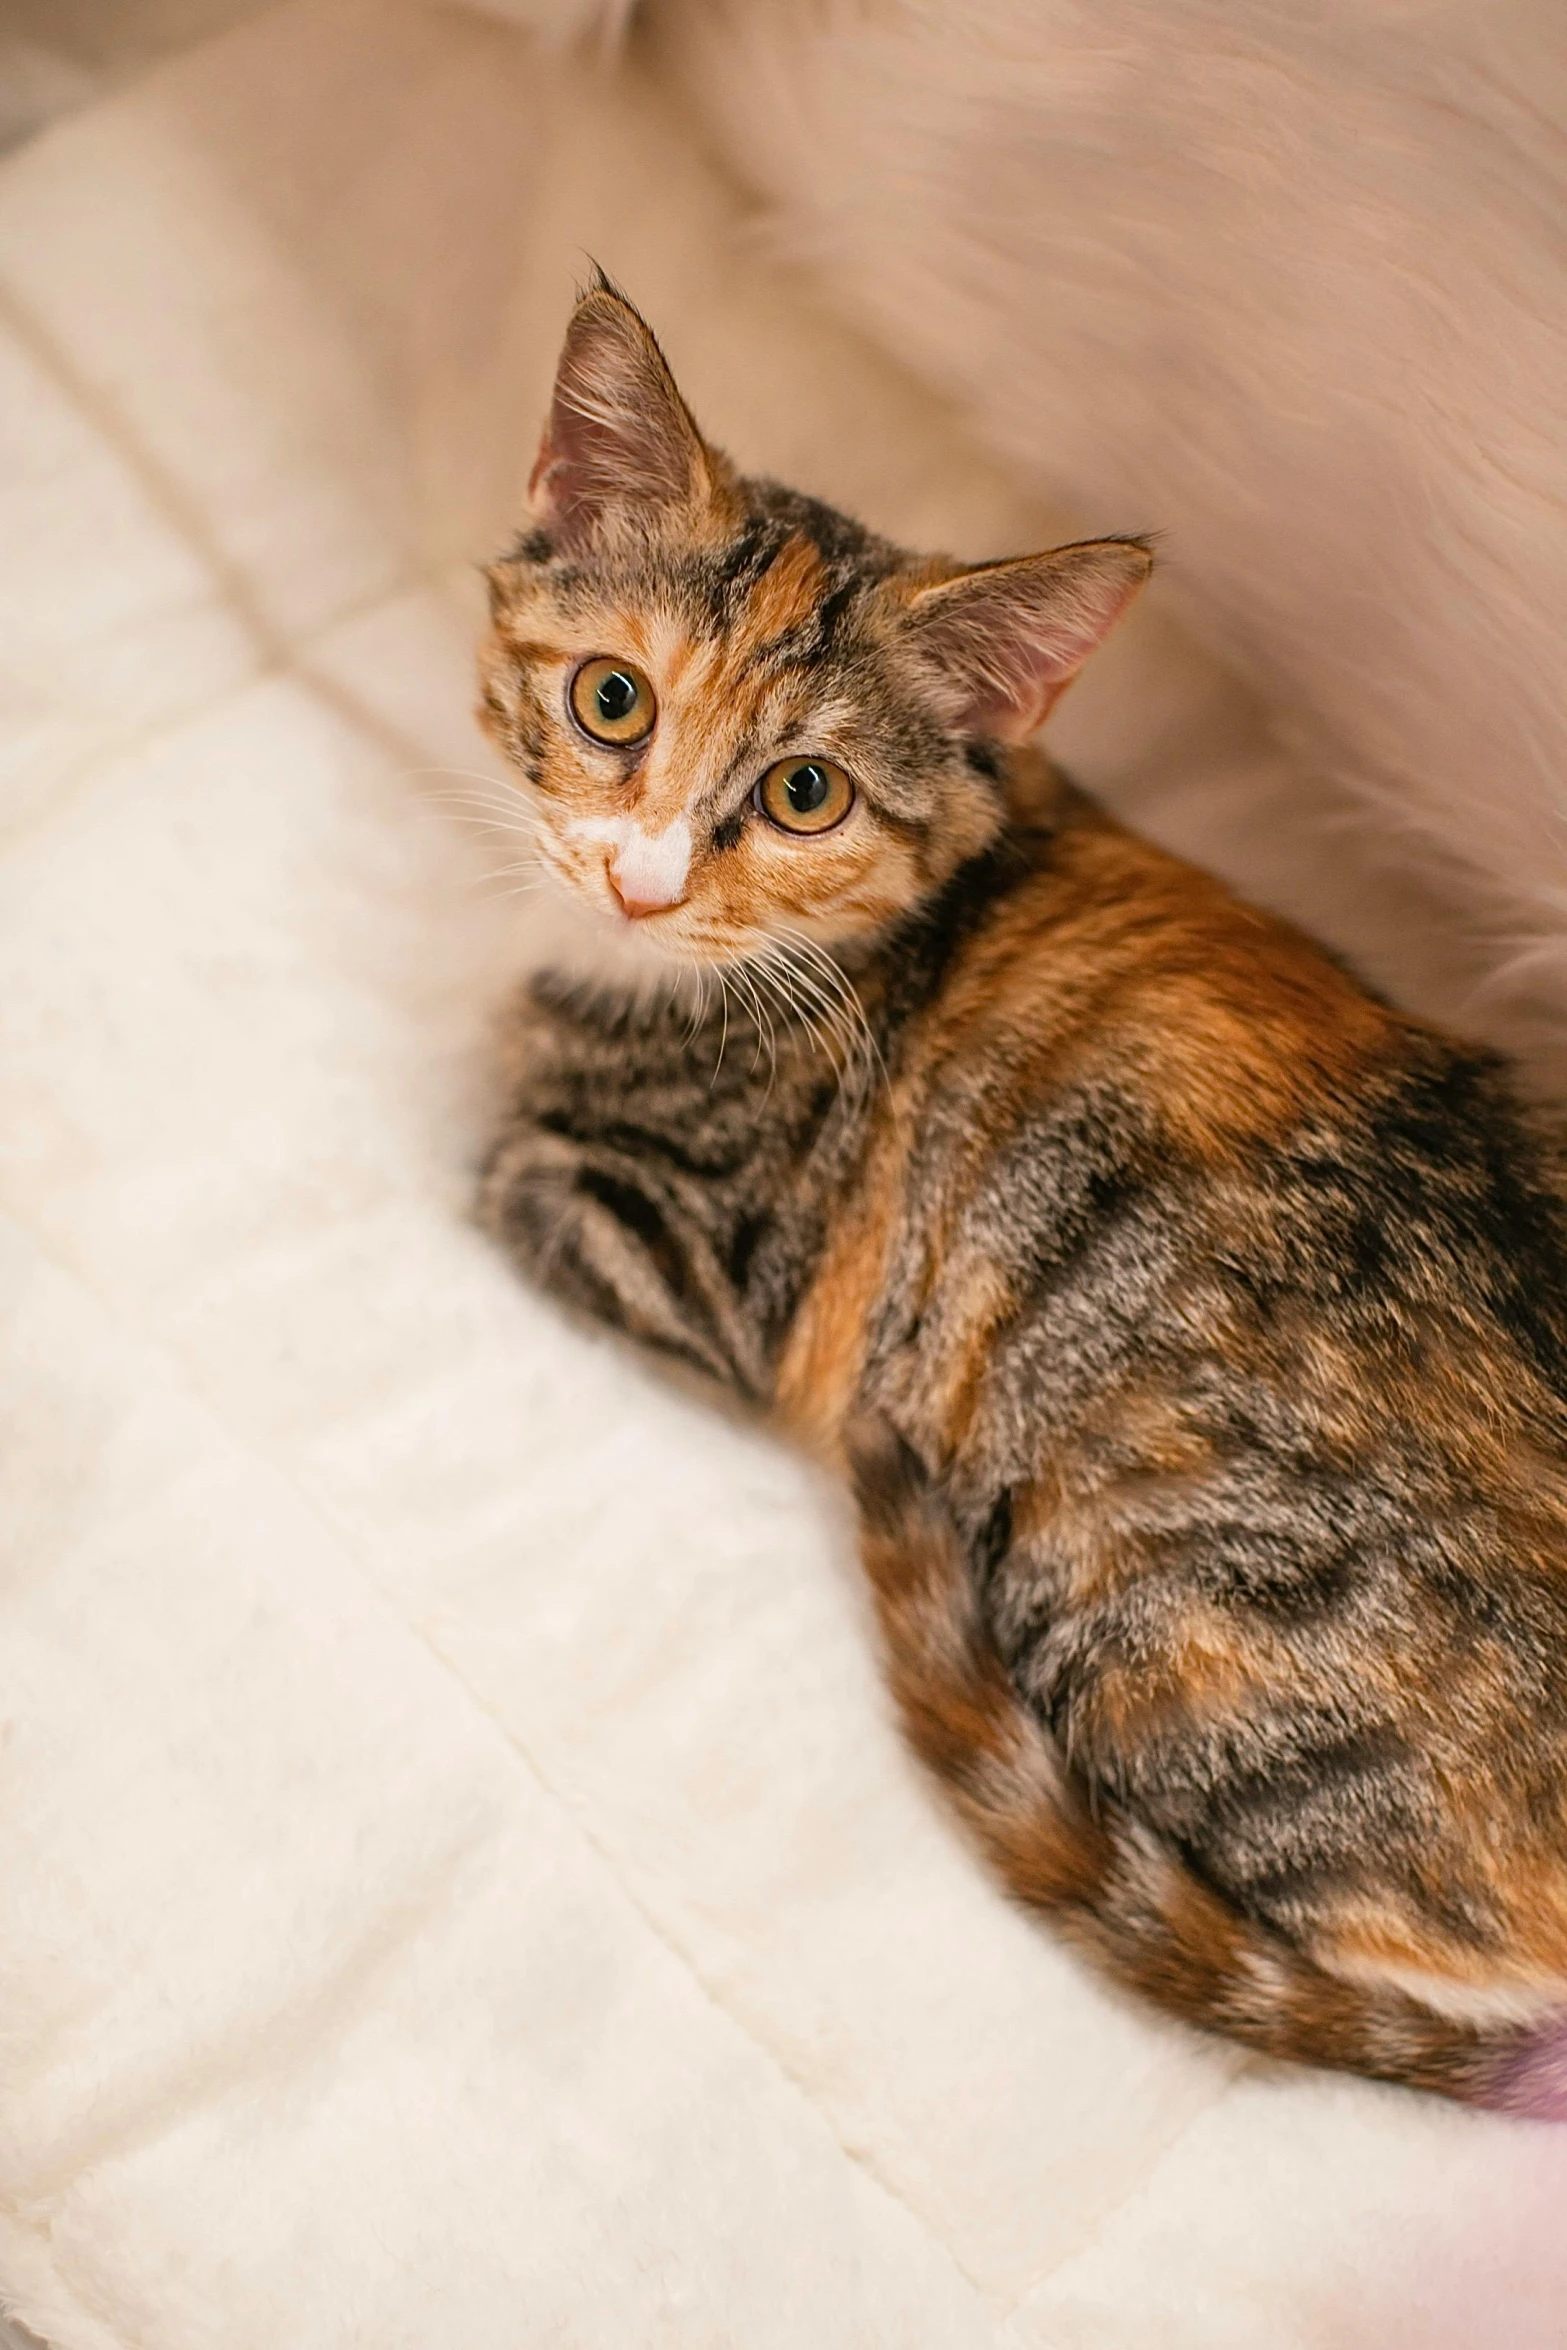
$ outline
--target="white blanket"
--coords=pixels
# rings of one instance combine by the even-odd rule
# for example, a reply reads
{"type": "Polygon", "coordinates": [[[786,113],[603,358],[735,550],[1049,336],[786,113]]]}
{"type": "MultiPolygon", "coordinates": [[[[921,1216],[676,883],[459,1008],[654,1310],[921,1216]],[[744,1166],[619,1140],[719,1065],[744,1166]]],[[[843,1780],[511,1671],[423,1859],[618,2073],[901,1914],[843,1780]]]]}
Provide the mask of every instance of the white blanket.
{"type": "MultiPolygon", "coordinates": [[[[492,764],[467,722],[472,561],[503,535],[584,247],[643,299],[710,426],[742,457],[853,501],[886,525],[978,553],[1051,532],[921,393],[820,316],[735,233],[736,208],[652,89],[553,62],[521,33],[431,5],[295,0],[38,140],[0,170],[0,494],[7,776],[0,808],[0,1249],[6,1437],[0,1517],[0,2300],[59,2350],[888,2349],[1548,2345],[1567,2339],[1567,2138],[1341,2082],[1268,2074],[1118,2004],[995,1893],[900,1750],[879,1688],[843,1510],[797,1462],[556,1317],[466,1227],[469,1172],[485,1128],[485,1029],[512,969],[537,948],[535,906],[440,798],[492,764]]],[[[1288,781],[1247,706],[1152,612],[1063,716],[1062,739],[1087,772],[1177,837],[1267,858],[1288,781]]]]}

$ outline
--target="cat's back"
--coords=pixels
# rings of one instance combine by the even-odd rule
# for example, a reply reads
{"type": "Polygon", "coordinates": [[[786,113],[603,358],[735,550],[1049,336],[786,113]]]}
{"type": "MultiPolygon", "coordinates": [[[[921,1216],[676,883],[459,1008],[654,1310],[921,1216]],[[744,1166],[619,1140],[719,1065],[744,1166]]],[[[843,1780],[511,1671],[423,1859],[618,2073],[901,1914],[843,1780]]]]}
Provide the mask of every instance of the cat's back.
{"type": "Polygon", "coordinates": [[[907,1040],[897,1218],[866,1349],[865,1390],[941,1469],[970,1538],[993,1629],[1014,1679],[1082,1768],[1169,1835],[1232,1900],[1286,1931],[1448,1979],[1530,1907],[1538,1969],[1567,1965],[1567,1237],[1557,1170],[1492,1059],[1380,1005],[1310,942],[1085,807],[1040,841],[953,954],[943,986],[907,1040]]]}
{"type": "MultiPolygon", "coordinates": [[[[1115,1343],[1151,1366],[1188,1350],[1237,1363],[1248,1345],[1304,1345],[1351,1390],[1351,1362],[1415,1384],[1418,1414],[1437,1427],[1449,1368],[1482,1419],[1527,1422],[1534,1442],[1567,1447],[1567,1156],[1518,1100],[1500,1060],[1380,1001],[1313,941],[1065,790],[1048,825],[1022,829],[953,920],[912,940],[903,965],[920,1007],[898,1033],[880,1139],[867,1156],[875,1297],[867,1296],[871,1361],[913,1349],[951,1387],[962,1355],[964,1393],[999,1384],[1006,1349],[1051,1336],[1054,1398],[1063,1405],[1080,1349],[1095,1332],[1083,1376],[1102,1393],[1106,1349],[1115,1343]]],[[[927,1425],[934,1458],[959,1450],[957,1425],[927,1425]]]]}
{"type": "Polygon", "coordinates": [[[1237,898],[1221,881],[1123,828],[1076,792],[1065,791],[1056,823],[1018,831],[1014,862],[943,970],[941,985],[905,1047],[911,1083],[935,1108],[959,1067],[971,1071],[975,1084],[960,1089],[984,1100],[987,1135],[1029,1115],[1044,1093],[1091,1077],[1100,1091],[1114,1090],[1184,1158],[1219,1169],[1286,1135],[1317,1110],[1350,1099],[1436,1034],[1375,999],[1314,942],[1285,922],[1237,898]]]}
{"type": "MultiPolygon", "coordinates": [[[[882,1358],[910,1343],[1000,1395],[1013,1352],[1051,1357],[1032,1402],[1053,1415],[1104,1402],[1110,1352],[1152,1384],[1163,1368],[1198,1362],[1298,1394],[1312,1385],[1380,1428],[1406,1420],[1477,1465],[1499,1430],[1567,1467],[1567,1189],[1562,1152],[1519,1101],[1498,1058],[1381,1003],[1311,940],[1072,797],[1065,822],[1029,843],[949,956],[941,984],[904,1039],[889,1124],[897,1130],[896,1212],[874,1342],[882,1358]]],[[[942,1451],[962,1450],[956,1423],[940,1431],[942,1451]]]]}
{"type": "MultiPolygon", "coordinates": [[[[1551,1391],[1567,1398],[1567,1151],[1521,1103],[1501,1060],[1381,1001],[1313,940],[1066,792],[1062,822],[1021,839],[1014,862],[951,950],[926,1007],[903,1039],[900,1073],[911,1220],[968,1218],[999,1179],[1016,1184],[1015,1240],[1060,1211],[1060,1188],[1087,1187],[1093,1223],[1163,1194],[1197,1245],[1214,1245],[1262,1278],[1283,1255],[1301,1286],[1347,1306],[1439,1305],[1496,1325],[1551,1391]]],[[[1008,1223],[996,1199],[996,1241],[1008,1223]]]]}

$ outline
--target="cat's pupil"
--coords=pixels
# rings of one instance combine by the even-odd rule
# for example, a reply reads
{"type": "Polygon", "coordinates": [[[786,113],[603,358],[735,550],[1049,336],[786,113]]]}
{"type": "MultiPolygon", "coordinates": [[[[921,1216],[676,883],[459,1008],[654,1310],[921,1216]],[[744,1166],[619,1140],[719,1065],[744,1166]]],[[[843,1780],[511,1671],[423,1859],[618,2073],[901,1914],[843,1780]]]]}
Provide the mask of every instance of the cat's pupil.
{"type": "Polygon", "coordinates": [[[638,699],[638,690],[635,680],[623,672],[613,672],[601,679],[596,689],[595,700],[599,714],[607,723],[618,723],[630,715],[638,699]]]}
{"type": "Polygon", "coordinates": [[[829,796],[829,779],[823,767],[813,763],[803,763],[792,771],[785,783],[785,793],[791,807],[800,815],[809,815],[820,809],[829,796]]]}

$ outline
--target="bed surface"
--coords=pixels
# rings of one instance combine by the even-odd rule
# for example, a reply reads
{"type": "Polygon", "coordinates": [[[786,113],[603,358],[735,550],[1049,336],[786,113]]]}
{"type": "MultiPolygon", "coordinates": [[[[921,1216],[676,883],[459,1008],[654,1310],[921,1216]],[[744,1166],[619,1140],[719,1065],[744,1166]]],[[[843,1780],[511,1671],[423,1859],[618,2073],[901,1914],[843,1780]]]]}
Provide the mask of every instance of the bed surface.
{"type": "MultiPolygon", "coordinates": [[[[0,1547],[0,2300],[57,2350],[522,2350],[523,2345],[1071,2350],[1548,2346],[1567,2330],[1567,2138],[1351,2084],[1271,2073],[1167,2030],[1106,1994],[992,1890],[899,1748],[880,1689],[842,1508],[805,1468],[528,1296],[465,1221],[493,1015],[543,919],[442,796],[494,764],[468,722],[473,569],[513,512],[572,279],[588,246],[645,302],[703,412],[741,456],[862,504],[876,521],[980,554],[1049,528],[943,413],[738,236],[735,204],[655,90],[568,64],[517,31],[435,6],[291,0],[41,135],[0,167],[0,412],[5,784],[0,802],[0,1387],[6,1399],[0,1547]]],[[[1172,837],[1263,840],[1288,780],[1251,712],[1155,612],[1072,716],[1072,756],[1172,837]]]]}

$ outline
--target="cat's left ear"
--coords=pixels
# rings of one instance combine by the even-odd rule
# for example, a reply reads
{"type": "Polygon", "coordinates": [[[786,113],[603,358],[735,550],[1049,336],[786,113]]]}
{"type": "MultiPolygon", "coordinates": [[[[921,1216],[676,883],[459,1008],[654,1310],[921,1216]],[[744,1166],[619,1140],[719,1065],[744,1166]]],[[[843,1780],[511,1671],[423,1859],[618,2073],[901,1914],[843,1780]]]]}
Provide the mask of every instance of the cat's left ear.
{"type": "Polygon", "coordinates": [[[576,552],[615,534],[644,535],[682,511],[694,515],[713,502],[726,476],[725,461],[703,441],[650,329],[620,292],[602,278],[578,303],[567,328],[547,422],[528,488],[535,518],[564,549],[576,552]]]}
{"type": "Polygon", "coordinates": [[[1152,570],[1152,551],[1143,541],[1117,539],[1067,546],[1043,554],[978,566],[917,593],[909,608],[909,623],[917,650],[940,679],[956,723],[966,734],[1019,743],[1036,731],[1057,698],[1118,619],[1152,570]]]}

